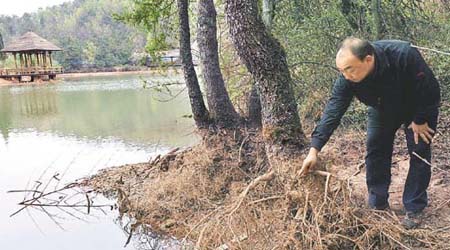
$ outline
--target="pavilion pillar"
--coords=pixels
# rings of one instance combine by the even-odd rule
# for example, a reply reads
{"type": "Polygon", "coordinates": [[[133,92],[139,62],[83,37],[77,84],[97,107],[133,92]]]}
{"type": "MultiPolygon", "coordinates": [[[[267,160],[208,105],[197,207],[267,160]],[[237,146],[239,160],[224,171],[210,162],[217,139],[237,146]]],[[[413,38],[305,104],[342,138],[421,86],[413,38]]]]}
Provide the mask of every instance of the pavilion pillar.
{"type": "Polygon", "coordinates": [[[25,56],[25,67],[28,69],[30,66],[31,65],[29,55],[27,52],[24,56],[25,56]]]}
{"type": "Polygon", "coordinates": [[[43,60],[44,68],[48,67],[47,66],[47,53],[45,50],[43,56],[43,60]]]}
{"type": "Polygon", "coordinates": [[[33,56],[32,58],[32,53],[28,53],[29,61],[29,66],[31,69],[34,65],[33,56]]]}
{"type": "Polygon", "coordinates": [[[16,53],[13,53],[15,65],[16,71],[17,69],[17,62],[16,53]]]}
{"type": "Polygon", "coordinates": [[[37,51],[35,55],[34,53],[36,61],[36,65],[38,68],[40,64],[39,61],[39,54],[37,51]]]}
{"type": "Polygon", "coordinates": [[[52,53],[53,52],[49,51],[49,57],[50,63],[50,67],[53,67],[52,62],[52,53]]]}

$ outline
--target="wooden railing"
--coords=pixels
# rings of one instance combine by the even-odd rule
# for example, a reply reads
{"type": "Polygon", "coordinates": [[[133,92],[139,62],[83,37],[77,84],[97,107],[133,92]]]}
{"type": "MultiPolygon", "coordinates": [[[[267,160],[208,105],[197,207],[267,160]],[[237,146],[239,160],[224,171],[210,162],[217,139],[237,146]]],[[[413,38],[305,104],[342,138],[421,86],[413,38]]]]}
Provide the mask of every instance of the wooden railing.
{"type": "Polygon", "coordinates": [[[8,68],[0,69],[0,76],[12,76],[31,75],[44,75],[55,74],[59,74],[63,73],[63,71],[62,67],[29,67],[27,68],[10,69],[8,68]]]}

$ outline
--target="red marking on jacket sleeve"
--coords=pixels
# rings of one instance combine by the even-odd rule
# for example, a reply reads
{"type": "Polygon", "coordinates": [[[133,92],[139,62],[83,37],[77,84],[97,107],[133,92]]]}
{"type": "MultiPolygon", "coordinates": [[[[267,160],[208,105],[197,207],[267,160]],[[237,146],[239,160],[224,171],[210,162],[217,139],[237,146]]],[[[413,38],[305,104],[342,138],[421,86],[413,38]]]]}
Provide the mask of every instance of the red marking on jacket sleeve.
{"type": "Polygon", "coordinates": [[[416,76],[417,78],[421,78],[425,76],[425,73],[423,72],[419,72],[416,76]]]}

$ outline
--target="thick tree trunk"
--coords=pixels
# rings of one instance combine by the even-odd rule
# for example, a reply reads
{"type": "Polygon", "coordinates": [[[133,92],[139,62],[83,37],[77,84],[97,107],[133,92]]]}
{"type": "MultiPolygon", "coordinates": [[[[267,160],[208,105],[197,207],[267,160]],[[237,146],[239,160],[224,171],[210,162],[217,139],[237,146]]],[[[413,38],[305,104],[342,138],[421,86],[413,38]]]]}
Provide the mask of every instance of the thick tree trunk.
{"type": "Polygon", "coordinates": [[[209,126],[209,116],[208,111],[205,106],[203,98],[199,85],[197,76],[192,59],[190,36],[189,20],[188,13],[188,0],[177,0],[178,8],[179,19],[180,45],[180,53],[184,75],[185,81],[187,87],[194,119],[196,124],[198,128],[205,128],[209,126]]]}
{"type": "Polygon", "coordinates": [[[198,30],[197,39],[199,47],[201,64],[202,63],[204,80],[206,85],[207,99],[210,115],[210,116],[218,127],[235,127],[239,120],[239,116],[235,110],[227,92],[219,64],[217,35],[216,20],[216,12],[213,0],[199,0],[198,5],[198,30]]]}
{"type": "Polygon", "coordinates": [[[281,153],[298,150],[304,147],[306,143],[304,135],[302,130],[292,87],[292,81],[288,67],[285,53],[278,41],[271,36],[266,30],[258,11],[257,0],[226,0],[226,16],[229,24],[232,40],[241,59],[243,61],[256,82],[261,98],[262,112],[263,134],[265,140],[269,146],[270,153],[281,153]]]}

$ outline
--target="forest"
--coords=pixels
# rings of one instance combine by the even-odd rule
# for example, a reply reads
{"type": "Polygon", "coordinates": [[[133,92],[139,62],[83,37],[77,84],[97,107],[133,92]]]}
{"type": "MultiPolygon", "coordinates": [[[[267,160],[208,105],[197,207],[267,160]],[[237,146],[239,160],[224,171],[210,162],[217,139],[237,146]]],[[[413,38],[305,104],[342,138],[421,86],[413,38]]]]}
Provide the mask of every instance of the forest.
{"type": "MultiPolygon", "coordinates": [[[[0,16],[0,33],[3,39],[3,44],[7,44],[13,39],[29,31],[33,32],[62,48],[63,52],[55,54],[55,58],[59,65],[63,66],[66,72],[79,71],[85,71],[96,67],[98,71],[111,68],[138,65],[145,63],[145,54],[146,32],[141,29],[130,27],[114,19],[114,15],[123,11],[128,5],[128,0],[75,0],[55,6],[45,8],[32,13],[26,13],[21,16],[0,16]]],[[[14,63],[10,60],[6,62],[7,66],[11,67],[14,63]]]]}

